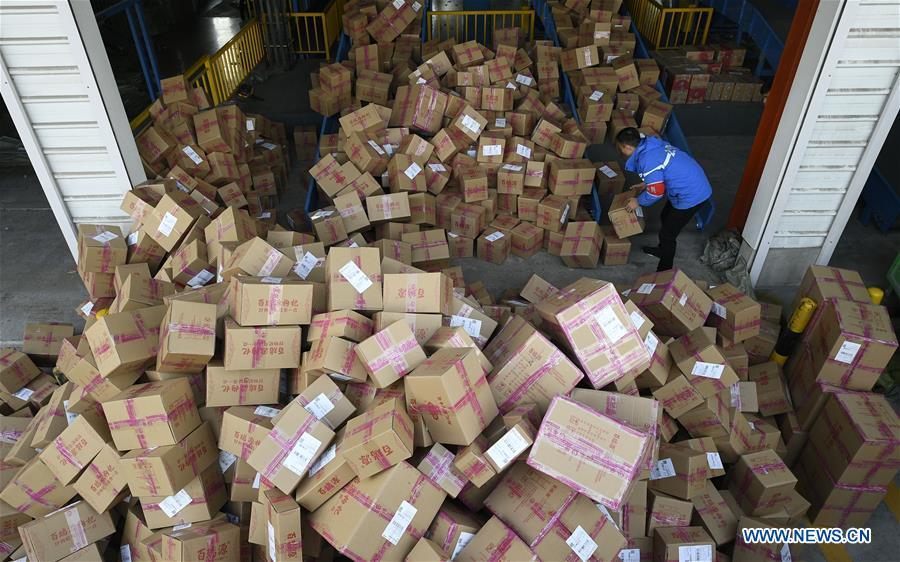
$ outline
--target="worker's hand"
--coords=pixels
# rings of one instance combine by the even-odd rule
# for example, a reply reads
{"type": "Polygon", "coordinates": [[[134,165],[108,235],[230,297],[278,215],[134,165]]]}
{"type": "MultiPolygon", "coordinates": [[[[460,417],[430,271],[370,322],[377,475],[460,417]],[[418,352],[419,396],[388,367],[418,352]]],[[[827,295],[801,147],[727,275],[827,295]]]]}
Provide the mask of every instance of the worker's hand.
{"type": "Polygon", "coordinates": [[[636,198],[629,198],[626,204],[626,208],[628,211],[633,213],[639,206],[638,202],[636,198]]]}

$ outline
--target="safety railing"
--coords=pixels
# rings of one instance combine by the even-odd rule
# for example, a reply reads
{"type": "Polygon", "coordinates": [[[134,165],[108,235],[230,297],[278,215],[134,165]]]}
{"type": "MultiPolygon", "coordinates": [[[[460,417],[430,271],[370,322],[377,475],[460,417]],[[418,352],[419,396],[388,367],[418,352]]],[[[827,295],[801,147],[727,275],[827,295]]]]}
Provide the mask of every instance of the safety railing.
{"type": "Polygon", "coordinates": [[[452,38],[459,43],[475,40],[485,45],[491,45],[492,34],[495,29],[518,27],[524,32],[523,40],[527,42],[534,40],[534,29],[535,11],[531,9],[512,10],[460,11],[432,11],[428,13],[427,24],[427,39],[431,40],[437,38],[441,40],[452,38]]]}
{"type": "Polygon", "coordinates": [[[310,55],[322,55],[327,59],[331,59],[331,48],[341,35],[341,17],[344,0],[332,0],[322,12],[295,12],[289,13],[294,53],[310,55]]]}
{"type": "MultiPolygon", "coordinates": [[[[253,69],[265,57],[261,32],[258,21],[254,19],[242,28],[235,36],[212,55],[204,56],[184,72],[184,76],[191,85],[202,89],[211,103],[217,105],[229,99],[253,69]]],[[[137,133],[144,129],[150,121],[149,106],[130,122],[133,132],[137,133]]]]}
{"type": "Polygon", "coordinates": [[[123,12],[127,21],[132,37],[133,43],[144,78],[150,100],[154,100],[159,95],[160,80],[154,47],[143,16],[143,8],[140,0],[124,0],[116,1],[106,0],[102,2],[95,2],[94,7],[99,10],[94,13],[98,23],[123,12]]]}
{"type": "Polygon", "coordinates": [[[625,0],[625,4],[632,15],[635,26],[654,50],[674,48],[686,45],[702,45],[706,42],[714,11],[711,7],[666,7],[654,0],[625,0]]]}

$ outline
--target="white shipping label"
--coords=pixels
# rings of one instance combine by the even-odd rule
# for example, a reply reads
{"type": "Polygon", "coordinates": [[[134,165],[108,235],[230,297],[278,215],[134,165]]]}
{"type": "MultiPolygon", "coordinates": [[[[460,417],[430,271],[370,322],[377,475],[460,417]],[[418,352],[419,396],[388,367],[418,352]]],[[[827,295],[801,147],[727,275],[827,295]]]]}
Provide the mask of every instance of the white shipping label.
{"type": "Polygon", "coordinates": [[[730,388],[731,407],[740,409],[742,403],[741,399],[739,383],[734,383],[730,388]]]}
{"type": "Polygon", "coordinates": [[[455,560],[458,556],[469,543],[474,538],[475,534],[461,531],[451,556],[451,560],[455,560]]]}
{"type": "Polygon", "coordinates": [[[277,415],[280,411],[280,409],[260,405],[255,408],[254,414],[271,418],[277,415]]]}
{"type": "Polygon", "coordinates": [[[650,294],[654,290],[656,285],[652,283],[644,283],[635,291],[639,294],[650,294]]]}
{"type": "Polygon", "coordinates": [[[392,3],[395,9],[400,9],[402,8],[404,4],[404,0],[394,0],[392,3]]]}
{"type": "Polygon", "coordinates": [[[590,48],[585,48],[583,52],[584,54],[585,65],[588,66],[592,66],[593,64],[590,48]]]}
{"type": "Polygon", "coordinates": [[[382,533],[382,537],[390,542],[394,545],[397,545],[417,512],[417,508],[405,501],[402,501],[396,512],[382,533]]]}
{"type": "Polygon", "coordinates": [[[166,212],[163,217],[158,228],[158,232],[159,232],[164,236],[170,236],[177,222],[177,217],[168,212],[166,212]]]}
{"type": "Polygon", "coordinates": [[[383,145],[383,149],[387,154],[388,155],[393,155],[394,151],[393,145],[389,144],[385,144],[383,145]]]}
{"type": "Polygon", "coordinates": [[[352,285],[357,292],[361,294],[373,285],[373,283],[369,278],[354,262],[350,261],[339,269],[340,274],[352,285]]]}
{"type": "Polygon", "coordinates": [[[641,207],[637,207],[636,209],[635,207],[634,214],[639,218],[643,218],[644,216],[643,211],[641,207]]]}
{"type": "Polygon", "coordinates": [[[101,243],[106,244],[111,240],[119,237],[119,235],[113,232],[108,231],[104,231],[92,237],[95,240],[101,243]]]}
{"type": "Polygon", "coordinates": [[[641,562],[640,549],[622,549],[619,553],[619,559],[623,562],[641,562]]]}
{"type": "Polygon", "coordinates": [[[469,149],[468,151],[467,149],[467,155],[472,158],[478,157],[477,156],[477,150],[473,149],[469,149]]]}
{"type": "Polygon", "coordinates": [[[502,145],[482,145],[482,156],[502,156],[502,145]]]}
{"type": "Polygon", "coordinates": [[[579,525],[565,542],[578,557],[583,562],[589,560],[598,547],[597,543],[593,540],[587,532],[579,525]]]}
{"type": "Polygon", "coordinates": [[[526,86],[531,86],[533,83],[533,78],[529,76],[521,74],[516,75],[516,82],[517,82],[526,86]]]}
{"type": "Polygon", "coordinates": [[[437,163],[430,163],[428,165],[431,170],[435,172],[445,172],[447,171],[446,167],[441,164],[437,163]]]}
{"type": "Polygon", "coordinates": [[[80,518],[79,512],[77,508],[71,508],[63,512],[70,532],[71,540],[73,544],[72,549],[77,550],[84,548],[89,544],[86,536],[84,526],[80,518]]]}
{"type": "Polygon", "coordinates": [[[312,477],[328,464],[332,460],[336,457],[336,444],[332,444],[310,467],[307,476],[312,477]]]}
{"type": "Polygon", "coordinates": [[[273,561],[277,561],[277,550],[275,530],[271,522],[267,522],[268,546],[268,552],[269,558],[273,561]]]}
{"type": "Polygon", "coordinates": [[[595,90],[589,97],[590,100],[594,101],[598,101],[603,98],[604,93],[601,91],[597,91],[595,90]]]}
{"type": "Polygon", "coordinates": [[[463,327],[466,333],[473,337],[481,338],[481,320],[454,315],[450,318],[450,327],[463,327]]]}
{"type": "Polygon", "coordinates": [[[80,310],[81,310],[82,314],[89,315],[93,309],[94,305],[94,303],[90,301],[83,305],[80,310]]]}
{"type": "Polygon", "coordinates": [[[67,422],[70,425],[78,416],[78,414],[73,412],[68,411],[69,400],[63,400],[64,409],[66,414],[67,422]]]}
{"type": "Polygon", "coordinates": [[[639,312],[633,311],[635,312],[631,312],[629,316],[633,325],[634,325],[635,329],[639,330],[644,325],[645,321],[643,316],[639,312]]]}
{"type": "Polygon", "coordinates": [[[496,241],[504,237],[503,233],[499,231],[498,231],[491,234],[485,236],[485,240],[492,242],[496,241]]]}
{"type": "Polygon", "coordinates": [[[122,562],[132,562],[131,551],[129,544],[125,544],[120,547],[120,555],[122,562]]]}
{"type": "Polygon", "coordinates": [[[159,506],[169,519],[173,517],[192,502],[192,497],[183,489],[174,495],[166,498],[159,503],[159,506]]]}
{"type": "Polygon", "coordinates": [[[495,127],[502,128],[506,127],[507,123],[507,122],[506,118],[495,118],[495,127]]]}
{"type": "Polygon", "coordinates": [[[303,433],[297,442],[282,463],[285,468],[287,468],[299,476],[305,475],[318,449],[321,445],[321,441],[315,437],[308,433],[303,433]]]}
{"type": "Polygon", "coordinates": [[[267,219],[271,218],[272,215],[270,211],[267,211],[262,213],[256,218],[263,219],[267,219]]]}
{"type": "Polygon", "coordinates": [[[329,217],[334,214],[335,210],[320,210],[310,215],[310,220],[316,220],[320,218],[325,218],[329,217]]]}
{"type": "Polygon", "coordinates": [[[528,442],[520,435],[518,431],[510,430],[500,439],[485,452],[497,466],[502,468],[514,461],[528,446],[528,442]]]}
{"type": "Polygon", "coordinates": [[[247,119],[246,122],[246,131],[251,132],[255,130],[255,126],[253,120],[251,119],[247,119]]]}
{"type": "Polygon", "coordinates": [[[835,360],[847,364],[852,363],[861,347],[860,343],[845,341],[841,346],[835,357],[835,360]]]}
{"type": "Polygon", "coordinates": [[[723,364],[710,363],[698,361],[692,368],[691,373],[694,376],[716,379],[720,379],[724,371],[725,365],[723,364]]]}
{"type": "Polygon", "coordinates": [[[421,9],[422,5],[418,2],[414,2],[412,5],[413,10],[417,12],[421,9]]]}
{"type": "Polygon", "coordinates": [[[293,270],[301,279],[306,280],[313,269],[317,266],[318,260],[312,253],[306,252],[301,260],[295,264],[293,270]]]}
{"type": "Polygon", "coordinates": [[[508,81],[505,87],[507,88],[505,89],[510,89],[514,90],[517,89],[517,88],[514,83],[508,81]]]}
{"type": "Polygon", "coordinates": [[[458,238],[459,236],[460,235],[450,232],[445,233],[451,238],[458,238]]]}
{"type": "Polygon", "coordinates": [[[18,391],[12,394],[14,396],[19,399],[27,401],[34,394],[34,390],[26,388],[23,388],[18,391]]]}
{"type": "Polygon", "coordinates": [[[127,244],[130,246],[137,244],[139,235],[139,234],[138,230],[128,235],[127,239],[127,244]]]}
{"type": "Polygon", "coordinates": [[[532,154],[532,149],[525,145],[517,144],[516,153],[518,155],[528,159],[530,159],[532,154]]]}
{"type": "Polygon", "coordinates": [[[325,417],[328,413],[334,409],[334,405],[324,393],[321,393],[303,407],[304,409],[319,420],[325,417]]]}
{"type": "Polygon", "coordinates": [[[712,304],[712,310],[714,314],[724,319],[726,318],[726,310],[724,306],[718,303],[714,302],[712,304]]]}
{"type": "Polygon", "coordinates": [[[192,523],[184,523],[182,524],[176,525],[172,527],[172,531],[176,531],[192,527],[192,523]]]}
{"type": "Polygon", "coordinates": [[[212,279],[215,275],[211,272],[207,270],[201,270],[192,278],[188,281],[187,285],[193,288],[199,287],[204,285],[212,279]]]}
{"type": "Polygon", "coordinates": [[[594,315],[594,318],[604,333],[613,345],[628,333],[626,326],[619,320],[614,311],[610,308],[605,308],[594,315]]]}
{"type": "Polygon", "coordinates": [[[594,36],[595,39],[609,39],[611,34],[610,31],[595,31],[594,36]]]}
{"type": "Polygon", "coordinates": [[[645,346],[647,349],[650,355],[653,355],[655,352],[659,343],[659,340],[651,330],[647,335],[644,341],[645,346]]]}
{"type": "Polygon", "coordinates": [[[198,165],[202,164],[203,160],[199,155],[193,148],[189,146],[185,146],[182,150],[194,163],[198,165]]]}
{"type": "Polygon", "coordinates": [[[792,556],[789,545],[785,543],[780,551],[781,562],[792,562],[792,556]]]}
{"type": "Polygon", "coordinates": [[[650,480],[654,480],[663,479],[676,476],[676,473],[671,458],[666,458],[658,461],[651,470],[650,480]]]}
{"type": "Polygon", "coordinates": [[[414,162],[403,172],[412,181],[422,170],[422,169],[418,164],[414,162]]]}
{"type": "Polygon", "coordinates": [[[261,282],[267,284],[279,284],[284,280],[280,277],[275,277],[265,276],[260,279],[261,282]]]}
{"type": "Polygon", "coordinates": [[[568,214],[570,210],[570,204],[568,203],[567,202],[561,214],[560,219],[560,224],[564,224],[568,216],[568,214]]]}
{"type": "Polygon", "coordinates": [[[220,467],[221,472],[225,472],[237,460],[237,456],[227,451],[220,450],[218,459],[218,463],[220,467]]]}
{"type": "Polygon", "coordinates": [[[706,455],[709,468],[714,470],[718,469],[723,470],[724,468],[719,452],[707,452],[706,455]]]}
{"type": "Polygon", "coordinates": [[[679,305],[683,307],[687,303],[688,297],[687,293],[684,294],[683,293],[679,300],[679,305]]]}
{"type": "Polygon", "coordinates": [[[713,549],[711,545],[698,545],[694,546],[679,546],[679,562],[713,562],[713,549]]]}
{"type": "Polygon", "coordinates": [[[252,483],[252,488],[257,490],[260,486],[261,474],[257,473],[254,478],[253,482],[252,483]]]}
{"type": "Polygon", "coordinates": [[[511,171],[514,172],[518,172],[522,171],[523,167],[519,165],[509,164],[505,164],[501,167],[505,170],[511,171]]]}
{"type": "Polygon", "coordinates": [[[481,127],[480,123],[474,119],[467,115],[463,115],[463,117],[461,121],[462,125],[471,131],[476,134],[480,133],[481,127]]]}
{"type": "Polygon", "coordinates": [[[375,150],[377,154],[381,155],[385,155],[385,151],[376,142],[372,140],[368,140],[368,144],[375,150]]]}
{"type": "Polygon", "coordinates": [[[609,167],[609,166],[605,165],[599,168],[600,172],[602,173],[609,178],[613,178],[618,176],[618,173],[613,170],[609,167]]]}

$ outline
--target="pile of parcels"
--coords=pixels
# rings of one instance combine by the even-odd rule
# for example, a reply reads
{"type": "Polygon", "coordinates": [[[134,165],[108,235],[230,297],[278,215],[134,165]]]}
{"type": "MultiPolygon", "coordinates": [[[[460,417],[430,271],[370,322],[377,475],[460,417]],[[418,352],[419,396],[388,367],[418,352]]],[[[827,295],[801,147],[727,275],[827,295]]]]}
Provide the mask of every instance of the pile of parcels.
{"type": "Polygon", "coordinates": [[[883,396],[869,392],[898,346],[887,311],[871,303],[858,273],[832,268],[810,267],[798,294],[821,303],[786,371],[768,359],[779,337],[781,308],[756,302],[728,284],[709,286],[675,270],[644,275],[627,288],[585,277],[559,289],[535,275],[522,289],[508,289],[495,301],[480,282],[466,284],[461,269],[437,260],[409,265],[378,247],[328,247],[304,233],[287,231],[230,206],[202,229],[197,218],[162,204],[179,190],[162,180],[166,193],[135,230],[161,244],[159,213],[174,213],[176,246],[188,239],[214,258],[211,279],[198,281],[174,266],[151,267],[116,227],[79,225],[79,269],[96,274],[112,271],[116,293],[112,302],[89,301],[83,335],[60,323],[28,325],[23,350],[0,349],[2,553],[7,559],[93,561],[112,551],[125,561],[333,560],[338,554],[353,560],[466,561],[534,560],[739,562],[799,557],[796,545],[745,543],[740,530],[802,525],[863,526],[900,466],[900,420],[883,396]],[[38,366],[55,366],[53,377],[38,366]]]}
{"type": "Polygon", "coordinates": [[[746,49],[721,44],[712,44],[703,46],[690,46],[677,49],[653,52],[652,55],[662,68],[662,80],[670,102],[674,104],[701,103],[712,101],[759,102],[763,101],[762,82],[751,69],[743,66],[746,49]]]}

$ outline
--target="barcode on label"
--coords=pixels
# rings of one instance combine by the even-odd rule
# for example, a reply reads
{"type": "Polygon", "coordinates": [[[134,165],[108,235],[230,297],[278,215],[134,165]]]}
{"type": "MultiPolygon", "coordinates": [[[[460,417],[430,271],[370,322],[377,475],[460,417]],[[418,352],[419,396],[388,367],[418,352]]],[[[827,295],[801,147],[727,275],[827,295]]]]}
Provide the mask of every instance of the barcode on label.
{"type": "Polygon", "coordinates": [[[306,252],[301,260],[294,266],[293,270],[301,279],[306,280],[313,269],[314,269],[318,262],[318,258],[309,252],[306,252]]]}
{"type": "Polygon", "coordinates": [[[158,228],[158,232],[165,236],[170,236],[174,228],[177,223],[177,217],[168,212],[166,212],[163,217],[158,228]]]}
{"type": "Polygon", "coordinates": [[[533,83],[533,79],[529,76],[521,74],[518,74],[515,81],[524,85],[529,86],[533,83]]]}
{"type": "Polygon", "coordinates": [[[691,546],[679,546],[678,550],[679,562],[713,562],[713,549],[711,545],[693,545],[691,546]]]}
{"type": "Polygon", "coordinates": [[[336,444],[332,444],[310,467],[307,476],[312,477],[328,464],[332,460],[336,457],[336,444]]]}
{"type": "Polygon", "coordinates": [[[189,146],[185,146],[182,150],[194,163],[198,165],[202,164],[203,160],[199,155],[193,148],[189,146]]]}
{"type": "Polygon", "coordinates": [[[404,174],[411,180],[415,178],[422,170],[422,169],[418,164],[414,162],[404,171],[404,174]]]}
{"type": "Polygon", "coordinates": [[[590,100],[594,101],[598,101],[603,97],[604,93],[601,91],[597,91],[595,90],[589,97],[590,100]]]}
{"type": "Polygon", "coordinates": [[[684,307],[687,302],[688,298],[688,294],[686,293],[682,295],[679,300],[679,305],[684,307]]]}
{"type": "Polygon", "coordinates": [[[435,172],[445,172],[447,171],[446,167],[441,164],[435,163],[433,163],[428,164],[428,165],[431,170],[435,172]]]}
{"type": "Polygon", "coordinates": [[[714,314],[724,319],[726,318],[726,310],[724,306],[718,303],[714,302],[712,304],[712,309],[714,314]]]}
{"type": "Polygon", "coordinates": [[[672,460],[669,458],[658,460],[658,462],[651,469],[650,480],[655,480],[667,478],[675,476],[676,474],[672,460]]]}
{"type": "Polygon", "coordinates": [[[507,123],[506,118],[495,118],[495,127],[504,128],[505,128],[507,123]]]}
{"type": "Polygon", "coordinates": [[[718,452],[707,452],[706,455],[708,464],[710,469],[724,469],[721,458],[718,452]]]}
{"type": "Polygon", "coordinates": [[[361,294],[373,285],[373,283],[369,278],[353,261],[347,263],[339,269],[340,274],[351,284],[357,292],[361,294]]]}
{"type": "Polygon", "coordinates": [[[560,223],[563,224],[565,223],[571,206],[567,202],[560,216],[560,223]]]}
{"type": "Polygon", "coordinates": [[[34,393],[34,390],[27,388],[23,388],[12,394],[15,397],[25,401],[29,400],[34,393]]]}
{"type": "Polygon", "coordinates": [[[170,518],[174,517],[174,516],[191,503],[192,499],[188,493],[183,489],[176,494],[168,497],[161,501],[159,504],[160,509],[170,518]]]}
{"type": "Polygon", "coordinates": [[[319,420],[325,417],[328,413],[334,409],[334,405],[325,394],[321,393],[303,407],[304,409],[319,420]]]}
{"type": "Polygon", "coordinates": [[[485,452],[497,466],[502,468],[506,466],[516,459],[528,446],[528,441],[521,436],[515,429],[509,431],[485,452]]]}
{"type": "Polygon", "coordinates": [[[320,440],[308,433],[303,433],[286,458],[282,461],[282,465],[299,476],[304,476],[316,453],[321,444],[320,440]]]}
{"type": "Polygon", "coordinates": [[[475,534],[461,531],[451,556],[451,560],[455,560],[463,550],[469,543],[474,538],[475,534]]]}
{"type": "Polygon", "coordinates": [[[589,535],[579,524],[566,541],[567,544],[582,562],[589,560],[598,547],[597,543],[589,535]]]}
{"type": "Polygon", "coordinates": [[[482,156],[498,156],[502,155],[502,149],[501,145],[482,145],[482,156]]]}
{"type": "Polygon", "coordinates": [[[861,347],[860,343],[845,341],[841,346],[835,357],[835,360],[847,364],[852,363],[861,347]]]}
{"type": "Polygon", "coordinates": [[[517,144],[516,153],[520,156],[527,158],[531,158],[532,153],[532,149],[526,146],[521,144],[517,144]]]}
{"type": "Polygon", "coordinates": [[[476,134],[480,132],[481,126],[476,120],[467,115],[463,115],[463,117],[461,121],[462,125],[471,131],[476,134]]]}
{"type": "Polygon", "coordinates": [[[644,325],[645,321],[642,315],[635,311],[631,312],[629,316],[631,321],[635,328],[635,329],[639,330],[644,325]]]}
{"type": "Polygon", "coordinates": [[[254,414],[271,418],[277,415],[280,411],[279,409],[260,405],[255,408],[254,414]]]}
{"type": "Polygon", "coordinates": [[[522,166],[511,164],[505,164],[501,167],[505,170],[511,171],[514,172],[519,172],[523,170],[522,166]]]}
{"type": "Polygon", "coordinates": [[[650,294],[654,289],[656,285],[652,283],[644,283],[635,291],[639,294],[650,294]]]}
{"type": "Polygon", "coordinates": [[[463,327],[466,333],[473,337],[480,337],[482,321],[477,319],[454,315],[450,318],[450,327],[463,327]]]}
{"type": "Polygon", "coordinates": [[[612,178],[617,177],[618,173],[613,170],[609,167],[609,166],[605,165],[599,168],[599,169],[603,174],[609,178],[612,178]]]}
{"type": "Polygon", "coordinates": [[[397,545],[417,512],[417,508],[404,500],[401,503],[396,512],[382,533],[382,537],[390,542],[394,545],[397,545]]]}
{"type": "Polygon", "coordinates": [[[648,333],[644,341],[646,347],[650,355],[654,354],[657,348],[659,341],[653,332],[648,332],[648,333]]]}
{"type": "Polygon", "coordinates": [[[613,345],[628,333],[628,330],[618,318],[613,310],[609,308],[605,308],[594,315],[594,318],[604,333],[613,345]]]}
{"type": "Polygon", "coordinates": [[[119,237],[119,235],[113,232],[107,231],[102,232],[92,237],[95,240],[101,243],[106,244],[111,240],[119,237]]]}
{"type": "Polygon", "coordinates": [[[237,456],[227,451],[220,451],[218,461],[220,468],[221,472],[225,473],[236,460],[237,456]]]}
{"type": "Polygon", "coordinates": [[[698,361],[692,368],[691,373],[694,376],[698,376],[707,378],[720,379],[724,371],[725,365],[698,361]]]}
{"type": "Polygon", "coordinates": [[[199,287],[204,285],[214,277],[214,274],[207,270],[202,270],[187,282],[187,285],[193,288],[199,287]]]}
{"type": "Polygon", "coordinates": [[[485,240],[492,242],[493,242],[500,239],[504,237],[503,233],[499,231],[498,231],[491,234],[485,236],[485,240]]]}

